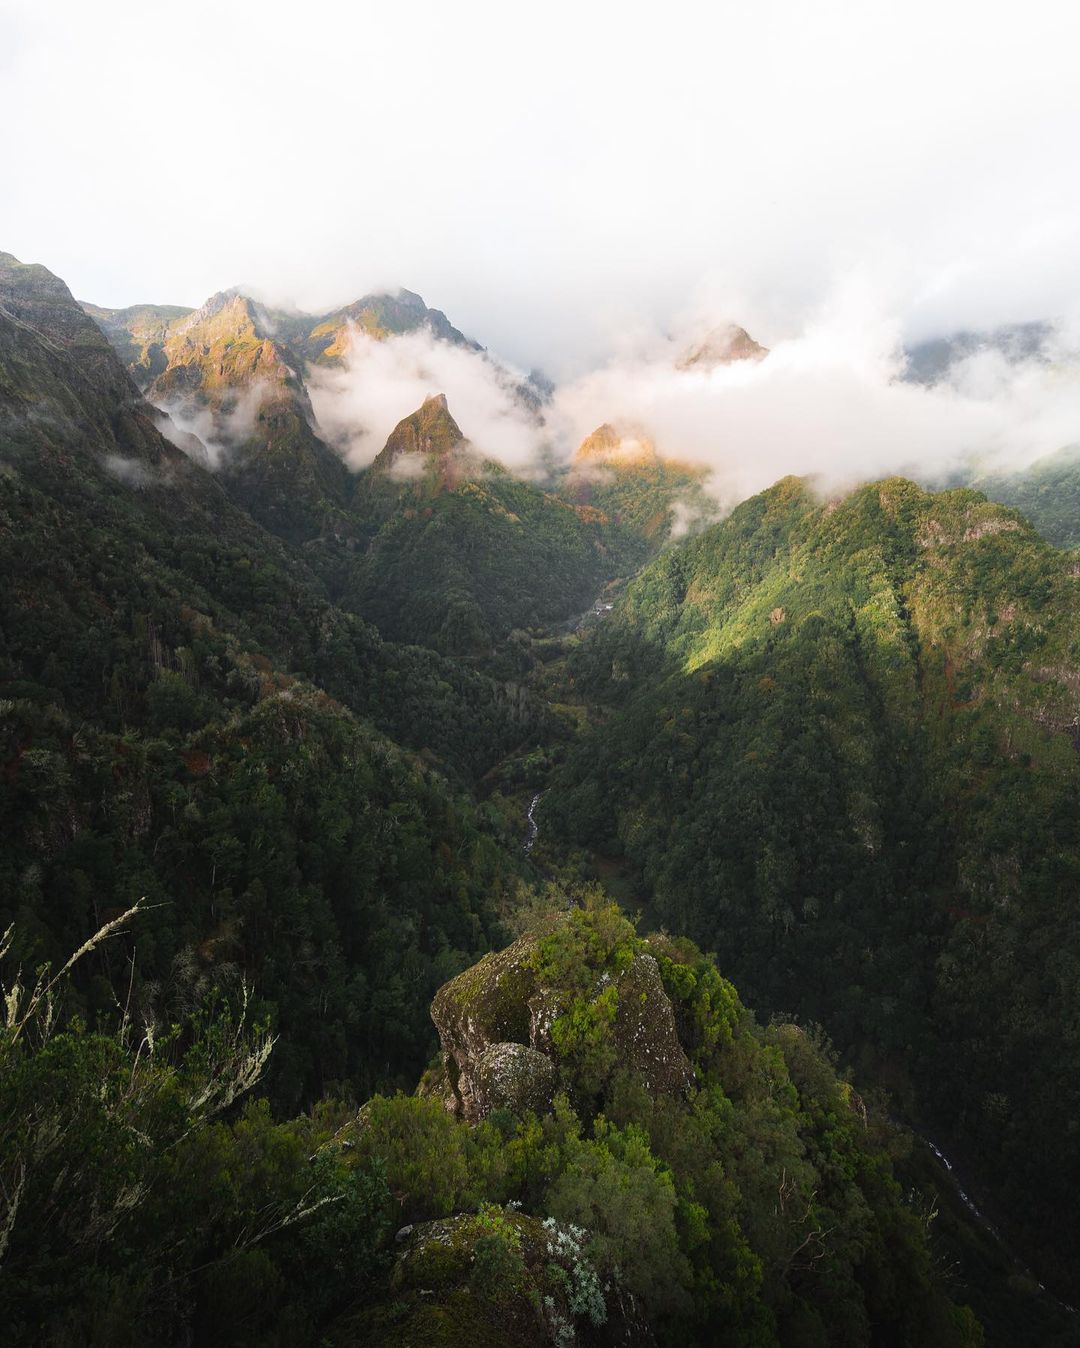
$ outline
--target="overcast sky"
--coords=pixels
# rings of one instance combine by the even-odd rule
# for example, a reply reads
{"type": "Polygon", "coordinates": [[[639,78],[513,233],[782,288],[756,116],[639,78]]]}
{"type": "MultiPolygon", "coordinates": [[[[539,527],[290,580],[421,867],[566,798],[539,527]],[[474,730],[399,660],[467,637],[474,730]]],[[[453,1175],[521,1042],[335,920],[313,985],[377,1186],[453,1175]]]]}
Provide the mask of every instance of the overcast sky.
{"type": "Polygon", "coordinates": [[[196,305],[212,291],[241,281],[308,308],[345,301],[371,287],[409,286],[479,340],[521,364],[570,375],[640,331],[701,314],[740,320],[767,344],[784,338],[852,272],[874,287],[909,334],[1080,310],[1080,78],[1080,6],[1072,2],[764,0],[521,4],[467,0],[235,4],[228,0],[0,0],[0,248],[51,267],[82,297],[115,307],[142,300],[196,305]]]}

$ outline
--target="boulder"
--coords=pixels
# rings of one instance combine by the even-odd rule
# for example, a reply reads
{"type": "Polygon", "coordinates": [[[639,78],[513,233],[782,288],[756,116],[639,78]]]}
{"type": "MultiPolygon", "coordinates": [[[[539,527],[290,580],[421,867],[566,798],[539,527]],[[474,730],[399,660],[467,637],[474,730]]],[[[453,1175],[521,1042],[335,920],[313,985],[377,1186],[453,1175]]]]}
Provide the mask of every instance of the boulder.
{"type": "Polygon", "coordinates": [[[500,1042],[488,1046],[476,1061],[472,1076],[476,1102],[481,1117],[495,1109],[506,1108],[517,1114],[530,1110],[540,1115],[550,1109],[556,1088],[556,1072],[552,1060],[543,1053],[529,1046],[511,1042],[500,1042]]]}
{"type": "MultiPolygon", "coordinates": [[[[492,953],[438,990],[431,1010],[442,1047],[442,1068],[426,1074],[420,1092],[441,1096],[448,1110],[472,1124],[496,1109],[547,1111],[558,1087],[557,1065],[550,1029],[564,1008],[565,991],[542,985],[535,966],[536,936],[525,936],[501,952],[492,953]]],[[[692,1069],[678,1037],[673,1009],[665,990],[655,957],[640,951],[620,973],[600,972],[593,991],[598,997],[613,981],[618,990],[618,1007],[612,1031],[620,1064],[634,1072],[651,1094],[684,1090],[693,1080],[692,1069]]]]}

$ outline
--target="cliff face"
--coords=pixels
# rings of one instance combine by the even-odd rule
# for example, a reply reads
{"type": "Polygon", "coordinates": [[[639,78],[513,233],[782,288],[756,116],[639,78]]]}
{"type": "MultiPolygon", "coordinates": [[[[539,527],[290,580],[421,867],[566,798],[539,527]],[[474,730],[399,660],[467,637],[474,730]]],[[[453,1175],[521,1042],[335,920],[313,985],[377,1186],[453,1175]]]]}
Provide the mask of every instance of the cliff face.
{"type": "Polygon", "coordinates": [[[300,543],[323,535],[350,531],[346,508],[351,490],[350,475],[340,459],[315,432],[315,419],[296,355],[277,340],[274,320],[262,307],[241,294],[222,291],[194,313],[171,322],[159,346],[154,346],[148,372],[158,371],[147,389],[151,402],[170,410],[183,426],[193,426],[206,443],[228,492],[263,525],[278,535],[300,543]]]}
{"type": "Polygon", "coordinates": [[[308,361],[321,365],[339,364],[348,352],[352,331],[357,330],[377,340],[427,329],[437,340],[478,350],[479,346],[467,338],[451,324],[442,311],[428,308],[420,296],[405,289],[393,294],[369,294],[335,311],[315,317],[301,316],[285,320],[283,329],[308,361]]]}
{"type": "Polygon", "coordinates": [[[97,324],[77,304],[65,283],[42,266],[23,264],[10,254],[0,253],[0,460],[28,481],[68,496],[79,490],[97,490],[103,483],[119,480],[145,491],[169,488],[170,518],[181,519],[186,508],[220,501],[220,489],[159,431],[160,414],[145,401],[97,324]]]}
{"type": "Polygon", "coordinates": [[[572,991],[544,970],[539,938],[528,935],[501,952],[492,953],[440,989],[431,1009],[442,1047],[443,1073],[431,1089],[441,1094],[448,1111],[473,1124],[495,1109],[545,1111],[563,1082],[566,1052],[556,1023],[576,1006],[602,1007],[619,1067],[630,1071],[650,1094],[678,1093],[690,1085],[694,1075],[678,1036],[672,1005],[663,986],[656,958],[646,950],[635,954],[623,968],[592,970],[586,987],[572,991]]]}

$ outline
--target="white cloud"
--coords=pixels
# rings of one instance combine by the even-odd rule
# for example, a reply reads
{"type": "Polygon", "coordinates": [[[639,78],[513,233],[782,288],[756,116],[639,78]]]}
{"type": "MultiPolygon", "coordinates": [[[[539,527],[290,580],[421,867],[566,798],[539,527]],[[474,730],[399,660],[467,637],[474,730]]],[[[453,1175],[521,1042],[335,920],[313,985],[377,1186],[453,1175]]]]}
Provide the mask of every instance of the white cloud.
{"type": "Polygon", "coordinates": [[[215,470],[227,462],[230,453],[250,439],[261,407],[274,390],[268,381],[256,383],[234,395],[222,407],[211,409],[196,399],[175,399],[157,403],[158,410],[164,414],[159,424],[160,431],[172,443],[205,466],[215,470]]]}
{"type": "Polygon", "coordinates": [[[1035,359],[1012,364],[993,351],[970,357],[954,368],[948,382],[930,388],[902,382],[903,358],[898,320],[879,304],[873,288],[861,278],[839,290],[799,335],[779,341],[762,362],[745,361],[708,370],[676,370],[673,357],[681,344],[665,339],[640,354],[617,359],[559,389],[550,418],[564,448],[577,443],[603,420],[639,425],[654,439],[661,454],[693,460],[710,468],[712,488],[722,504],[730,506],[788,474],[817,476],[827,490],[896,473],[931,481],[974,461],[986,466],[1019,466],[1080,439],[1080,357],[1067,332],[1057,333],[1050,345],[1058,365],[1035,359]]]}
{"type": "Polygon", "coordinates": [[[81,297],[116,306],[141,301],[191,303],[241,280],[316,310],[380,286],[408,285],[445,310],[458,326],[526,367],[540,363],[564,378],[595,363],[630,325],[667,326],[703,281],[744,301],[733,315],[768,345],[797,330],[851,263],[890,255],[906,281],[902,317],[913,334],[1080,310],[1080,176],[1072,170],[1080,116],[1080,7],[1062,0],[912,0],[900,6],[849,0],[672,1],[664,6],[554,0],[541,11],[480,0],[305,6],[270,0],[258,10],[192,0],[182,10],[130,0],[7,0],[0,18],[0,119],[9,127],[0,192],[1,247],[54,268],[81,297]],[[158,93],[155,116],[132,115],[149,83],[158,93]],[[123,146],[123,191],[105,191],[123,146]]]}
{"type": "Polygon", "coordinates": [[[451,415],[478,452],[522,473],[532,469],[544,437],[535,417],[515,396],[514,385],[525,377],[477,352],[434,339],[427,330],[379,341],[353,327],[346,363],[336,368],[308,367],[307,384],[321,432],[342,451],[352,467],[359,468],[371,462],[399,421],[417,409],[429,395],[445,393],[451,415]]]}

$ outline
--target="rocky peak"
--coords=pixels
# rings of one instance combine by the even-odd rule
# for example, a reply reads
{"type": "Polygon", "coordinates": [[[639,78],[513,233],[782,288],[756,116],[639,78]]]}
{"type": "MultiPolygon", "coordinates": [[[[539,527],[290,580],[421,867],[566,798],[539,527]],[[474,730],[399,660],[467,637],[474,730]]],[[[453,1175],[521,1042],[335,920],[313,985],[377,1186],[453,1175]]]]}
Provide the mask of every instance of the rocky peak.
{"type": "MultiPolygon", "coordinates": [[[[113,438],[112,421],[123,412],[144,420],[152,411],[143,404],[136,388],[97,323],[83,310],[63,281],[40,264],[24,264],[10,254],[0,252],[0,315],[8,331],[11,346],[36,351],[26,378],[30,385],[42,384],[46,366],[65,389],[64,403],[74,397],[81,405],[81,416],[100,427],[106,443],[113,438]]],[[[141,430],[131,434],[141,444],[145,438],[141,430]]],[[[159,436],[148,437],[155,450],[159,436]]]]}
{"type": "Polygon", "coordinates": [[[687,348],[676,362],[678,370],[709,370],[719,365],[726,365],[746,360],[760,361],[768,354],[768,350],[753,340],[743,328],[733,324],[712,328],[702,340],[687,348]]]}
{"type": "Polygon", "coordinates": [[[345,358],[356,330],[375,340],[426,330],[437,340],[479,351],[480,347],[452,325],[443,311],[428,308],[419,294],[402,289],[395,292],[376,292],[368,294],[340,308],[326,314],[291,319],[285,324],[290,336],[305,359],[319,365],[334,365],[345,358]]]}
{"type": "Polygon", "coordinates": [[[197,334],[204,341],[234,333],[243,333],[261,339],[269,335],[260,306],[234,288],[214,294],[199,308],[172,326],[172,336],[177,337],[197,334]]]}
{"type": "Polygon", "coordinates": [[[626,426],[621,430],[609,423],[604,423],[583,440],[574,455],[574,463],[579,464],[612,462],[629,463],[652,463],[658,458],[655,443],[641,426],[626,426]]]}
{"type": "Polygon", "coordinates": [[[0,253],[0,305],[9,317],[32,328],[42,337],[64,348],[78,348],[82,351],[105,351],[109,345],[97,324],[83,311],[64,282],[40,264],[24,264],[9,253],[0,253]]]}
{"type": "Polygon", "coordinates": [[[450,412],[445,394],[439,393],[427,397],[421,407],[398,423],[372,465],[376,471],[389,471],[405,456],[420,456],[448,460],[464,442],[464,436],[450,412]]]}

